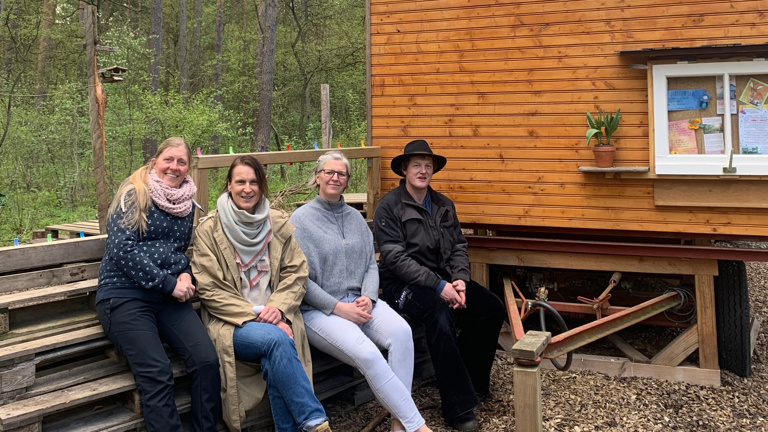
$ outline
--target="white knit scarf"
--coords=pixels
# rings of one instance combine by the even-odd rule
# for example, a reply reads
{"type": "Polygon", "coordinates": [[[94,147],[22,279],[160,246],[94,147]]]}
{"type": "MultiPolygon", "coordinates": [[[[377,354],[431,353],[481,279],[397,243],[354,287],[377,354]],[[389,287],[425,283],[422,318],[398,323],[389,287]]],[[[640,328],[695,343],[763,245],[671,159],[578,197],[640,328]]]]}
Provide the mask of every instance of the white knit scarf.
{"type": "Polygon", "coordinates": [[[223,193],[217,201],[217,207],[223,230],[235,249],[240,271],[244,273],[249,283],[249,288],[253,288],[264,275],[269,273],[268,244],[273,234],[270,213],[269,200],[264,196],[257,205],[255,213],[251,214],[244,210],[237,208],[229,193],[223,193]]]}

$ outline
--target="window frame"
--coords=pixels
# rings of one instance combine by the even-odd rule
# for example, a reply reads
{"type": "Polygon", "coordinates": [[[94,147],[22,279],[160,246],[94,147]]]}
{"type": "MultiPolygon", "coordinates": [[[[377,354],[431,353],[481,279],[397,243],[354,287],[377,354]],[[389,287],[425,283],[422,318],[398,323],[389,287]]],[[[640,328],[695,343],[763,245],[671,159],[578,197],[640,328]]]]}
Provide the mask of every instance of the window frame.
{"type": "MultiPolygon", "coordinates": [[[[724,91],[724,113],[720,115],[723,119],[723,131],[725,143],[725,155],[689,155],[669,154],[668,103],[667,96],[668,78],[700,77],[721,75],[725,84],[730,83],[730,75],[768,74],[768,61],[760,60],[691,63],[685,62],[669,64],[652,64],[650,70],[652,82],[653,118],[653,135],[652,139],[655,175],[680,175],[703,176],[719,175],[748,176],[768,176],[768,155],[742,155],[734,152],[731,137],[730,91],[724,91]],[[736,173],[724,173],[723,168],[729,166],[731,157],[736,173]]],[[[716,99],[709,102],[716,103],[716,99]]],[[[768,103],[763,107],[768,108],[768,103]]]]}

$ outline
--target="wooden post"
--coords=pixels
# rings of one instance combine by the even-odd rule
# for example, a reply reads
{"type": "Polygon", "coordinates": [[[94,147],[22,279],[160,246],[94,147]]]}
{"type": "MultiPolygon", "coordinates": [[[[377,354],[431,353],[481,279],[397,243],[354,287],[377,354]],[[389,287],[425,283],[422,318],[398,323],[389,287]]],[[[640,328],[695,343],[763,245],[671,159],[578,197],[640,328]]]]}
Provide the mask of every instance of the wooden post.
{"type": "Polygon", "coordinates": [[[109,202],[107,196],[105,173],[105,141],[104,122],[105,102],[103,88],[98,77],[98,65],[96,53],[96,48],[98,44],[97,21],[97,7],[80,2],[85,9],[85,39],[87,62],[87,74],[91,138],[92,142],[93,164],[96,188],[99,230],[101,234],[106,234],[106,221],[109,202]]]}
{"type": "Polygon", "coordinates": [[[486,288],[490,288],[489,283],[489,266],[484,263],[474,263],[470,262],[470,275],[472,279],[479,284],[486,288]]]}
{"type": "Polygon", "coordinates": [[[367,200],[366,215],[367,219],[372,220],[376,209],[376,207],[381,195],[381,161],[380,157],[367,159],[367,200]]]}
{"type": "Polygon", "coordinates": [[[330,115],[330,107],[329,84],[321,84],[321,119],[322,141],[322,147],[325,149],[331,148],[332,136],[332,131],[330,115]]]}
{"type": "Polygon", "coordinates": [[[3,334],[8,332],[10,328],[9,325],[9,310],[6,308],[2,309],[0,309],[0,334],[3,334]]]}
{"type": "Polygon", "coordinates": [[[695,288],[697,315],[698,341],[699,357],[699,367],[703,369],[710,369],[715,370],[719,369],[719,365],[717,341],[717,334],[715,310],[714,283],[714,277],[711,275],[695,275],[695,288]]]}
{"type": "Polygon", "coordinates": [[[551,332],[530,331],[515,344],[510,352],[514,359],[515,364],[513,371],[515,418],[516,432],[538,432],[543,430],[541,408],[541,392],[540,355],[551,340],[551,332]]]}
{"type": "Polygon", "coordinates": [[[205,212],[208,212],[208,197],[209,193],[208,186],[208,174],[209,170],[206,168],[202,169],[198,168],[198,156],[194,155],[193,154],[191,168],[189,174],[192,178],[197,188],[197,191],[193,199],[203,208],[204,212],[203,212],[196,208],[196,215],[194,219],[195,226],[199,218],[203,217],[205,212]]]}

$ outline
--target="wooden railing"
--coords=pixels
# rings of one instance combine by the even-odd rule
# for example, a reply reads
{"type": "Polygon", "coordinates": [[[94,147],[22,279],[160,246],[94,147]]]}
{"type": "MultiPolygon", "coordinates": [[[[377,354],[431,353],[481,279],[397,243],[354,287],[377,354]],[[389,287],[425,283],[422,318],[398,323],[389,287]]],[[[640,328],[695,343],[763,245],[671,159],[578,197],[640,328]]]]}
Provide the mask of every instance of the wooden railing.
{"type": "MultiPolygon", "coordinates": [[[[337,150],[343,153],[349,159],[367,159],[367,215],[371,219],[381,195],[381,147],[360,147],[356,148],[326,149],[270,152],[251,153],[261,164],[268,165],[286,163],[315,162],[321,155],[330,150],[337,150]]],[[[192,160],[192,166],[190,173],[197,187],[197,193],[194,200],[208,212],[208,197],[209,193],[208,170],[215,168],[228,168],[234,159],[244,154],[222,154],[220,155],[193,155],[192,160]]]]}

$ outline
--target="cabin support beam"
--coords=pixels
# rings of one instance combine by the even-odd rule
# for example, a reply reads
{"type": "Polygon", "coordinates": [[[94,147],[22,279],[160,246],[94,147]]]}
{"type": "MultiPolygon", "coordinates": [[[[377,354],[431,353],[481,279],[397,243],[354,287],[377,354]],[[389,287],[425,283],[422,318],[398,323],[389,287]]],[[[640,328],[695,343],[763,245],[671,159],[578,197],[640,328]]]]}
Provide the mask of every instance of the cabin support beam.
{"type": "MultiPolygon", "coordinates": [[[[582,270],[687,275],[694,275],[696,293],[698,322],[674,341],[654,358],[651,363],[640,366],[625,359],[624,367],[615,373],[622,376],[627,375],[626,366],[632,363],[632,369],[642,370],[641,375],[692,382],[716,386],[720,386],[714,299],[714,278],[718,273],[717,258],[695,258],[691,259],[660,256],[640,256],[536,250],[524,250],[508,248],[498,244],[494,247],[478,247],[476,242],[470,241],[469,255],[472,269],[478,269],[492,265],[502,265],[582,270]],[[699,369],[687,367],[678,373],[668,369],[674,365],[679,365],[692,351],[699,349],[699,369]],[[714,372],[709,375],[705,370],[714,372]]],[[[586,339],[603,336],[614,332],[620,325],[619,321],[639,322],[680,302],[679,295],[670,293],[633,308],[610,307],[602,311],[605,317],[599,321],[609,321],[606,329],[595,323],[589,331],[590,335],[574,334],[557,335],[547,347],[545,358],[553,358],[570,351],[586,339]]],[[[518,341],[524,331],[521,325],[517,325],[521,313],[516,309],[524,302],[514,298],[513,286],[506,277],[504,283],[505,299],[510,319],[513,340],[518,341]]],[[[590,306],[569,303],[549,302],[554,308],[562,312],[560,306],[577,313],[589,313],[590,306]]],[[[605,370],[605,363],[593,360],[589,363],[595,366],[595,371],[605,370]]]]}

